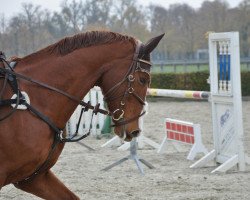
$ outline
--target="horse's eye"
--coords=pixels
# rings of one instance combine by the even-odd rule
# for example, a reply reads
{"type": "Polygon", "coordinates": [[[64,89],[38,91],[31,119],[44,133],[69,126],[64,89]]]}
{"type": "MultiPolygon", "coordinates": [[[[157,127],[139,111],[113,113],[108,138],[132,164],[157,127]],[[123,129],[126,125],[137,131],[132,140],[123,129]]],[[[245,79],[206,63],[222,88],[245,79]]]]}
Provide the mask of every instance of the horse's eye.
{"type": "Polygon", "coordinates": [[[145,85],[147,83],[147,79],[142,77],[139,78],[139,82],[141,85],[145,85]]]}

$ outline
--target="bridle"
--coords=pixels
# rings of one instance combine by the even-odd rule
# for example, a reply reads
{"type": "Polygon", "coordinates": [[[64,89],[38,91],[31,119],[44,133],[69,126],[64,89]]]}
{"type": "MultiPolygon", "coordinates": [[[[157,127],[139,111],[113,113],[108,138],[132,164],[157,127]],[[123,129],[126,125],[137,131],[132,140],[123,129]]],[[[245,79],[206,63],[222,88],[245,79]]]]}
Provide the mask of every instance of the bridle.
{"type": "Polygon", "coordinates": [[[119,108],[115,109],[114,110],[112,116],[114,123],[113,127],[122,126],[123,126],[135,120],[136,120],[145,114],[145,111],[131,118],[125,120],[124,118],[125,110],[124,112],[124,107],[126,103],[126,99],[130,96],[133,96],[140,104],[144,106],[145,105],[145,101],[139,96],[133,87],[133,83],[135,82],[135,75],[133,75],[137,72],[143,72],[148,74],[149,77],[150,70],[149,70],[152,65],[149,61],[139,58],[141,46],[142,45],[140,41],[138,41],[135,52],[133,57],[132,62],[126,74],[122,80],[116,84],[104,94],[104,100],[107,101],[112,101],[119,98],[121,99],[119,104],[119,108]],[[127,81],[127,86],[123,94],[118,96],[113,97],[113,96],[118,89],[119,89],[122,84],[126,83],[127,81]],[[146,68],[142,68],[141,63],[145,64],[150,67],[146,68]]]}

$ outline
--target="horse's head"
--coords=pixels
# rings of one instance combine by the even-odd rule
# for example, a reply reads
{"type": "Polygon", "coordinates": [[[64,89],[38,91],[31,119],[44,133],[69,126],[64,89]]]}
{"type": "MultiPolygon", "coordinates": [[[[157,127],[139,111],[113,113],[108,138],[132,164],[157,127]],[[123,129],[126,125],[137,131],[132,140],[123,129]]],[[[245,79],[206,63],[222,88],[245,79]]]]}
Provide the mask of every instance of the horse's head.
{"type": "Polygon", "coordinates": [[[136,42],[135,52],[129,54],[133,54],[133,56],[127,55],[127,57],[120,59],[118,63],[114,64],[117,65],[110,67],[108,71],[103,74],[102,81],[102,87],[105,99],[108,105],[109,110],[111,114],[115,129],[115,133],[119,136],[129,142],[133,137],[137,137],[139,135],[140,131],[138,119],[144,114],[143,107],[145,104],[145,99],[146,93],[150,83],[150,71],[151,65],[150,58],[150,54],[155,48],[165,34],[159,36],[151,39],[144,45],[139,42],[136,42]]]}

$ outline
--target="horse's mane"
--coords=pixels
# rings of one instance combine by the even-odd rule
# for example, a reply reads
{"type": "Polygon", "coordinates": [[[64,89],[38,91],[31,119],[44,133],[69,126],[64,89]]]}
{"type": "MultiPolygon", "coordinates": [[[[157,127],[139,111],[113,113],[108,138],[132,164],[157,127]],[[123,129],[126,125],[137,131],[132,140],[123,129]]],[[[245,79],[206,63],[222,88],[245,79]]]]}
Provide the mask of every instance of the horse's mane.
{"type": "Polygon", "coordinates": [[[50,54],[65,55],[74,51],[74,50],[86,47],[98,45],[108,44],[121,41],[127,41],[131,42],[134,46],[135,48],[136,44],[136,39],[130,36],[118,33],[106,31],[87,31],[89,32],[81,33],[77,34],[70,37],[66,37],[55,43],[38,51],[24,57],[23,58],[19,58],[14,61],[25,60],[34,59],[34,56],[39,56],[40,54],[41,53],[50,54]]]}
{"type": "Polygon", "coordinates": [[[65,55],[72,52],[77,49],[85,47],[87,47],[95,45],[109,44],[114,42],[123,41],[130,41],[134,44],[135,44],[135,40],[133,37],[113,32],[103,31],[89,31],[84,33],[80,33],[70,37],[67,37],[54,44],[53,44],[43,50],[48,50],[52,53],[56,53],[61,55],[65,55]]]}

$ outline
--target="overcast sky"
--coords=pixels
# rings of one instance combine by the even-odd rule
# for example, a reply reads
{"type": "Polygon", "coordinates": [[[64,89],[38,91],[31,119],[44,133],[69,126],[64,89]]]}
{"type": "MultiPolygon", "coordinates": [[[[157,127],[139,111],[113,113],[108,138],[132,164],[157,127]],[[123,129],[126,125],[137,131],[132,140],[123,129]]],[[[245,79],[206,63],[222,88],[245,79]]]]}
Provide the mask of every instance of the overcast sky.
{"type": "MultiPolygon", "coordinates": [[[[43,7],[41,8],[46,8],[52,11],[57,11],[60,9],[60,5],[62,1],[63,0],[0,0],[0,14],[4,13],[5,17],[10,17],[17,13],[21,10],[21,4],[24,2],[28,3],[32,2],[33,4],[40,5],[43,7]]],[[[139,3],[145,6],[149,5],[151,3],[158,4],[163,6],[167,8],[170,4],[179,3],[186,3],[193,7],[194,8],[199,8],[204,0],[138,0],[139,3]]],[[[235,7],[243,0],[227,0],[229,3],[231,7],[235,7]]],[[[118,1],[120,0],[115,0],[118,1]]]]}

